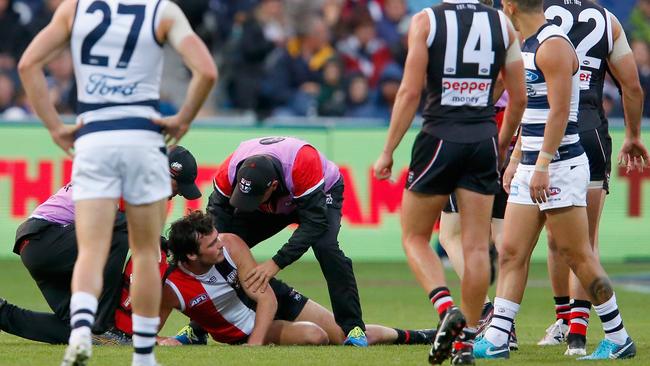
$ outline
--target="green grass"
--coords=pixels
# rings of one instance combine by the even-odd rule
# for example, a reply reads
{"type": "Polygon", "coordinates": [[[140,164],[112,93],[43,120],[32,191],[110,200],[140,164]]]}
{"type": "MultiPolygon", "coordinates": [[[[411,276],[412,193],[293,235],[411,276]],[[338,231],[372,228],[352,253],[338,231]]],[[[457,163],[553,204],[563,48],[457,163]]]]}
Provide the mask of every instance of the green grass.
{"type": "MultiPolygon", "coordinates": [[[[365,349],[355,349],[344,347],[265,347],[253,348],[212,344],[204,347],[157,348],[157,357],[163,365],[308,365],[426,365],[427,346],[378,346],[365,349]]],[[[356,263],[355,268],[366,322],[406,328],[434,327],[436,323],[432,310],[423,291],[417,285],[405,263],[356,263]]],[[[529,284],[517,322],[520,351],[512,353],[510,361],[479,361],[480,364],[537,365],[562,365],[575,363],[562,355],[564,347],[540,348],[535,345],[554,317],[553,305],[544,265],[533,265],[529,284]]],[[[636,359],[624,362],[624,365],[650,365],[650,335],[644,331],[650,328],[650,319],[647,315],[647,307],[650,303],[650,294],[642,294],[618,289],[617,294],[626,326],[636,341],[639,353],[636,359]]],[[[39,344],[1,333],[0,338],[0,365],[58,365],[63,353],[64,347],[39,344]]],[[[48,310],[41,295],[20,262],[14,261],[0,261],[3,275],[0,279],[0,295],[13,303],[36,310],[48,310]]],[[[313,263],[296,263],[279,276],[308,296],[324,305],[330,305],[322,276],[317,265],[313,263]]],[[[91,365],[128,365],[130,361],[130,347],[96,347],[91,365]]],[[[645,264],[607,265],[609,274],[650,273],[650,265],[645,264]]],[[[588,349],[592,350],[602,336],[599,320],[592,311],[588,349]]],[[[186,318],[176,313],[160,334],[170,335],[186,323],[186,318]]],[[[458,282],[453,275],[449,274],[452,293],[459,297],[458,282]]],[[[610,362],[590,362],[589,365],[605,364],[610,362]]]]}

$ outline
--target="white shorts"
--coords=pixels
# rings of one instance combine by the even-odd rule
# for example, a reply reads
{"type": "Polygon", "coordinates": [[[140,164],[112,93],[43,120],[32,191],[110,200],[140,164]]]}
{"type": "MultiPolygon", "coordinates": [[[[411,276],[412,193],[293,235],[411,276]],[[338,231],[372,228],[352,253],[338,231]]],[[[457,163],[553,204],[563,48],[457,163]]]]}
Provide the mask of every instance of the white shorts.
{"type": "Polygon", "coordinates": [[[519,164],[511,185],[508,203],[512,203],[530,205],[538,205],[541,211],[574,206],[586,206],[587,187],[589,183],[590,177],[589,167],[588,163],[582,163],[577,165],[549,166],[550,189],[551,195],[545,203],[536,203],[530,198],[529,184],[534,172],[534,166],[519,164]]]}
{"type": "Polygon", "coordinates": [[[73,164],[72,181],[74,186],[73,195],[73,201],[103,198],[122,198],[128,203],[134,205],[140,205],[152,203],[171,196],[171,179],[168,164],[168,157],[161,147],[147,145],[143,146],[109,146],[87,147],[76,151],[73,164]]]}

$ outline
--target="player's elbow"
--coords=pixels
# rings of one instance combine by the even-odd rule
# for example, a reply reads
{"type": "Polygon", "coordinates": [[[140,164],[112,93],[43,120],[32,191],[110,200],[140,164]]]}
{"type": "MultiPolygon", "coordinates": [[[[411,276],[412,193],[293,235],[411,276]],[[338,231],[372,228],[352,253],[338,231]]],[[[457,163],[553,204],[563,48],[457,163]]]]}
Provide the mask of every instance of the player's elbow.
{"type": "Polygon", "coordinates": [[[32,60],[28,57],[23,56],[19,61],[17,69],[19,74],[21,78],[23,78],[32,71],[37,64],[32,60]]]}
{"type": "Polygon", "coordinates": [[[630,82],[628,83],[623,83],[621,89],[622,89],[622,93],[624,97],[629,97],[636,100],[643,100],[644,95],[644,91],[640,83],[638,82],[630,82]]]}
{"type": "Polygon", "coordinates": [[[509,101],[511,108],[515,108],[518,111],[524,111],[527,105],[527,97],[526,93],[522,91],[523,92],[517,93],[509,94],[509,101]]]}
{"type": "Polygon", "coordinates": [[[213,61],[208,63],[206,63],[205,67],[202,68],[199,72],[201,78],[211,85],[213,85],[217,82],[218,78],[218,71],[216,66],[213,61]]]}
{"type": "Polygon", "coordinates": [[[402,84],[399,89],[397,97],[398,98],[408,102],[415,102],[419,101],[422,91],[417,88],[403,84],[402,84]]]}

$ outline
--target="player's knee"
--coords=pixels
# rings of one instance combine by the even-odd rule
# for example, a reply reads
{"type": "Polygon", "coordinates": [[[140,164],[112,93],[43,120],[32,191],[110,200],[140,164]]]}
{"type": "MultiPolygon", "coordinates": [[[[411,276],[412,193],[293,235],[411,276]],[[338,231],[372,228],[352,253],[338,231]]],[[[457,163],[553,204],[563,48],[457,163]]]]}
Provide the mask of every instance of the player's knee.
{"type": "Polygon", "coordinates": [[[326,332],[321,328],[315,324],[311,324],[305,327],[303,337],[304,335],[305,344],[312,345],[325,345],[329,344],[329,338],[326,332]]]}
{"type": "Polygon", "coordinates": [[[524,251],[518,248],[517,246],[507,242],[504,242],[500,251],[499,252],[499,266],[517,265],[522,264],[526,260],[524,251]]]}

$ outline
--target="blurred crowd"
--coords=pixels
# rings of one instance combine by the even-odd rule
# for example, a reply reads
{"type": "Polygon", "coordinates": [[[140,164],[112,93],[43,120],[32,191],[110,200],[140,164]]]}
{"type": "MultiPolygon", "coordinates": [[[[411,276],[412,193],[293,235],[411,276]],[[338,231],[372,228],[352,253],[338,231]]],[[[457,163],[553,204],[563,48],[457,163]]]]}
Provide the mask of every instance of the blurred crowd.
{"type": "MultiPolygon", "coordinates": [[[[257,118],[295,116],[315,116],[378,119],[387,124],[402,76],[406,52],[406,37],[411,16],[422,9],[440,1],[422,0],[178,0],[178,4],[186,14],[195,30],[209,46],[219,66],[220,81],[209,110],[254,113],[257,118]]],[[[0,0],[0,119],[25,119],[30,117],[31,111],[16,73],[16,64],[29,41],[48,23],[61,0],[0,0]]],[[[645,115],[650,117],[650,0],[639,0],[627,19],[620,19],[625,26],[636,58],[643,87],[646,92],[645,115]]],[[[50,93],[60,113],[75,114],[76,93],[70,52],[62,52],[47,65],[47,77],[50,93]]],[[[604,103],[606,111],[613,116],[622,116],[620,97],[614,83],[606,84],[604,103]]],[[[162,108],[165,114],[174,114],[176,101],[165,99],[162,108]]]]}

